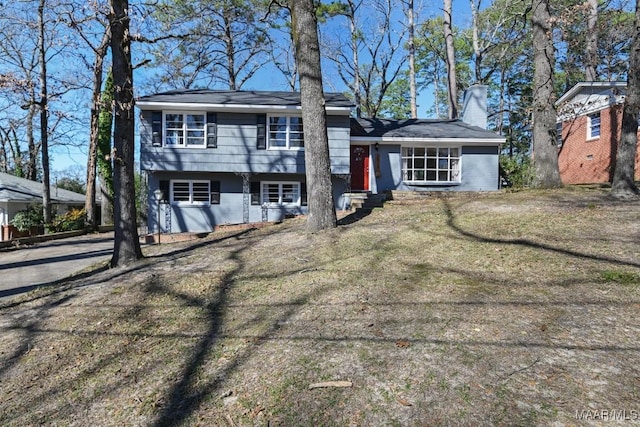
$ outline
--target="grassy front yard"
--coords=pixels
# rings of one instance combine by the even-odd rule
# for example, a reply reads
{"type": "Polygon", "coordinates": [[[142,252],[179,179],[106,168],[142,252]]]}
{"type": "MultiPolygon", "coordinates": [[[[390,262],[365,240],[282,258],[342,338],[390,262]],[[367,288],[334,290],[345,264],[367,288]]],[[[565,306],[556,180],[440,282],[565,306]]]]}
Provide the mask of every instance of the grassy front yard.
{"type": "Polygon", "coordinates": [[[301,218],[258,230],[215,233],[202,240],[146,247],[146,259],[132,268],[101,271],[54,288],[46,288],[0,304],[0,425],[6,425],[283,426],[590,425],[594,416],[640,418],[640,202],[613,203],[601,189],[569,189],[554,191],[534,191],[395,200],[360,220],[325,233],[306,235],[301,218]],[[328,386],[310,389],[309,385],[329,381],[328,386]]]}

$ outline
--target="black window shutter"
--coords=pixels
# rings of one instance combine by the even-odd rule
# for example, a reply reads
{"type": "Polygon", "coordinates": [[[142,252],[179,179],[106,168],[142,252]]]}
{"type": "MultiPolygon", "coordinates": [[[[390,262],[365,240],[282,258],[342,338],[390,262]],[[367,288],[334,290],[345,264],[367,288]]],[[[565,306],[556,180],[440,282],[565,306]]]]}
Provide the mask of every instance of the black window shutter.
{"type": "Polygon", "coordinates": [[[263,150],[266,149],[266,114],[257,114],[257,149],[263,150]]]}
{"type": "Polygon", "coordinates": [[[157,147],[162,146],[162,111],[152,111],[152,146],[157,147]]]}
{"type": "Polygon", "coordinates": [[[213,204],[220,204],[220,181],[211,181],[210,184],[210,203],[213,204]]]}
{"type": "Polygon", "coordinates": [[[207,112],[207,148],[217,148],[217,113],[213,112],[207,112]]]}
{"type": "Polygon", "coordinates": [[[305,181],[300,184],[301,192],[301,206],[306,206],[308,205],[307,198],[307,189],[305,181]]]}
{"type": "Polygon", "coordinates": [[[260,182],[251,182],[250,185],[251,201],[251,205],[260,205],[260,182]]]}
{"type": "Polygon", "coordinates": [[[162,192],[162,196],[161,201],[165,201],[169,200],[170,194],[170,181],[166,180],[162,180],[160,181],[159,182],[159,188],[162,192]]]}

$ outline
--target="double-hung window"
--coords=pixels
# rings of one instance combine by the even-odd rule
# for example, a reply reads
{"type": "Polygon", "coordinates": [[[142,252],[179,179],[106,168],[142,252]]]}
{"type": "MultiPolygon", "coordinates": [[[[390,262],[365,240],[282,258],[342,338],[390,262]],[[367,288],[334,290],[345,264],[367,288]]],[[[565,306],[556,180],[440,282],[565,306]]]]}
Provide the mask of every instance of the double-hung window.
{"type": "Polygon", "coordinates": [[[290,205],[291,206],[298,206],[301,204],[300,195],[300,182],[261,182],[261,194],[262,204],[282,206],[290,205]]]}
{"type": "Polygon", "coordinates": [[[206,205],[210,204],[210,181],[188,180],[173,180],[171,183],[171,203],[189,205],[206,205]]]}
{"type": "Polygon", "coordinates": [[[600,137],[601,131],[601,123],[600,112],[588,115],[587,126],[587,139],[595,139],[600,137]]]}
{"type": "Polygon", "coordinates": [[[460,165],[460,147],[435,147],[413,146],[406,146],[402,148],[402,173],[403,181],[419,183],[426,182],[451,183],[459,183],[461,180],[460,165]]]}
{"type": "Polygon", "coordinates": [[[302,120],[301,116],[290,116],[284,115],[282,116],[269,116],[268,121],[268,147],[271,149],[302,149],[304,146],[304,136],[302,120]]]}
{"type": "Polygon", "coordinates": [[[168,112],[164,114],[164,142],[165,146],[176,147],[206,147],[206,114],[201,112],[168,112]]]}

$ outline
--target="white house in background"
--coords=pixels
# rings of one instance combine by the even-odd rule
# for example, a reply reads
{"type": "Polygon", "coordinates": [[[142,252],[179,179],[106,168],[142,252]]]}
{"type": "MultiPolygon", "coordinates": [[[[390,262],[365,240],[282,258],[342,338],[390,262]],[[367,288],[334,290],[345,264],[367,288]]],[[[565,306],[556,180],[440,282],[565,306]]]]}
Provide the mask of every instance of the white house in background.
{"type": "MultiPolygon", "coordinates": [[[[9,226],[11,221],[17,212],[25,210],[34,203],[42,203],[43,184],[41,183],[18,177],[5,173],[0,173],[0,229],[3,231],[0,234],[0,241],[7,240],[5,229],[9,226]]],[[[66,212],[69,208],[74,207],[83,208],[85,201],[85,195],[51,186],[51,193],[52,215],[66,212]]]]}

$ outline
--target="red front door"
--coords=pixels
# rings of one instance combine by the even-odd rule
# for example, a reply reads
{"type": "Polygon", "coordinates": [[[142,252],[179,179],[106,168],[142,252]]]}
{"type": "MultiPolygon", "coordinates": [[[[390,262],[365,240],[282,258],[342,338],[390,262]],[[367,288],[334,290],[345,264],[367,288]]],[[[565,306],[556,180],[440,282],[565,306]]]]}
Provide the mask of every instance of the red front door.
{"type": "Polygon", "coordinates": [[[351,148],[350,162],[351,166],[351,189],[358,191],[369,191],[369,146],[352,145],[351,148]]]}

